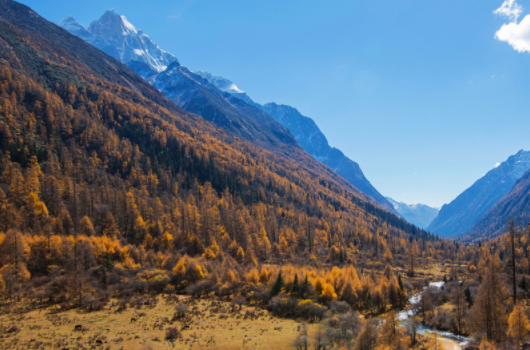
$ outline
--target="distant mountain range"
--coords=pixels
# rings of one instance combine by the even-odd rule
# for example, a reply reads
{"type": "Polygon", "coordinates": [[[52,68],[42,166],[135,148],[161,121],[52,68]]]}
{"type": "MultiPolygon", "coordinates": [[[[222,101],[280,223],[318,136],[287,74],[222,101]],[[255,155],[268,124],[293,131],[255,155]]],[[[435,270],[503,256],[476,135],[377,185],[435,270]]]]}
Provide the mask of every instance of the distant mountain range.
{"type": "Polygon", "coordinates": [[[99,20],[92,22],[87,29],[70,15],[60,21],[58,25],[108,54],[124,63],[156,87],[180,107],[220,126],[236,135],[268,149],[279,149],[282,144],[293,145],[298,144],[319,161],[327,165],[359,190],[373,199],[387,210],[397,214],[391,203],[374,188],[364,175],[358,164],[348,158],[339,150],[330,146],[326,138],[311,118],[302,115],[293,107],[271,103],[262,106],[254,101],[231,81],[204,71],[193,72],[181,65],[176,57],[162,50],[144,33],[135,27],[125,18],[112,9],[107,11],[99,20]]]}
{"type": "MultiPolygon", "coordinates": [[[[490,220],[482,221],[478,226],[474,226],[488,211],[497,204],[501,205],[499,201],[513,188],[515,183],[530,169],[530,152],[521,150],[516,154],[510,157],[504,162],[500,164],[490,171],[466,190],[450,203],[442,207],[438,215],[427,228],[427,230],[442,237],[455,237],[463,234],[472,229],[478,235],[477,229],[484,228],[495,231],[500,223],[492,224],[490,220]]],[[[507,214],[506,208],[501,208],[497,207],[497,214],[503,213],[507,214]]],[[[512,199],[520,196],[518,195],[513,195],[512,199]]],[[[512,212],[513,216],[517,213],[512,212]]]]}
{"type": "Polygon", "coordinates": [[[394,207],[398,213],[402,215],[404,219],[418,227],[424,229],[426,229],[432,221],[438,214],[440,209],[432,207],[422,204],[415,204],[411,205],[401,202],[396,201],[389,197],[385,197],[394,207]]]}

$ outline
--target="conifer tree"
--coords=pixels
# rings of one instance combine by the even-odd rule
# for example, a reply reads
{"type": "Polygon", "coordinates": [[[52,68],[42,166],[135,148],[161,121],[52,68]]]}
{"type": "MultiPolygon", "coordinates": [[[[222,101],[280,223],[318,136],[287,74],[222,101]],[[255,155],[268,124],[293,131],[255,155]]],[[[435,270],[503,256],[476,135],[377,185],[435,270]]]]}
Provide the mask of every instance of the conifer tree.
{"type": "Polygon", "coordinates": [[[523,277],[519,285],[519,287],[525,291],[528,291],[528,284],[527,279],[526,281],[524,274],[523,277]]]}
{"type": "Polygon", "coordinates": [[[473,307],[473,299],[470,288],[468,287],[467,286],[464,292],[466,300],[466,302],[468,303],[468,307],[469,309],[472,305],[473,307]]]}
{"type": "Polygon", "coordinates": [[[280,271],[275,282],[274,283],[271,290],[271,296],[275,296],[279,294],[281,290],[284,286],[284,278],[283,280],[281,269],[280,271]]]}

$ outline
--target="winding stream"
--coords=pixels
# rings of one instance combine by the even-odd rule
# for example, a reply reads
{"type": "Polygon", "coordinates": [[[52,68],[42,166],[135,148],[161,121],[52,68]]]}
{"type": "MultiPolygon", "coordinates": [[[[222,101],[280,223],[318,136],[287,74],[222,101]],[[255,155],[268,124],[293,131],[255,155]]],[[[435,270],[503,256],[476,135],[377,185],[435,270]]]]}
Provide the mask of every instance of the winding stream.
{"type": "MultiPolygon", "coordinates": [[[[450,332],[446,331],[436,331],[428,327],[423,326],[419,326],[417,333],[425,336],[434,337],[436,333],[440,342],[446,350],[461,350],[469,341],[469,339],[465,337],[456,335],[450,332]]],[[[398,314],[398,319],[402,322],[406,320],[410,317],[414,316],[414,312],[412,307],[402,311],[398,314]]],[[[418,303],[421,301],[422,293],[421,292],[414,294],[409,298],[409,302],[413,305],[418,303]]],[[[444,284],[443,280],[439,282],[433,282],[429,283],[429,287],[441,288],[444,284]]]]}

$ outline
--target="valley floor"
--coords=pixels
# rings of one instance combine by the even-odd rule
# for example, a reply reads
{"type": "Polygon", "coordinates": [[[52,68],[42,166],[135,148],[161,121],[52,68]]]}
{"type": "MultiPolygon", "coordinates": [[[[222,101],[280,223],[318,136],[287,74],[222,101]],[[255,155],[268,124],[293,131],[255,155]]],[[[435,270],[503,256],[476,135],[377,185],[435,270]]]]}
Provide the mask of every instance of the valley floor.
{"type": "MultiPolygon", "coordinates": [[[[129,309],[119,312],[114,311],[117,307],[88,313],[75,310],[56,312],[51,308],[35,310],[22,314],[11,313],[0,316],[0,324],[2,331],[0,337],[0,349],[35,349],[46,348],[91,349],[100,340],[102,344],[94,348],[111,349],[209,349],[293,349],[293,342],[299,333],[301,323],[294,320],[275,318],[266,311],[243,305],[240,311],[232,312],[229,303],[208,299],[196,302],[191,301],[190,308],[194,314],[188,330],[182,330],[183,337],[173,343],[164,339],[167,327],[181,328],[184,322],[178,321],[170,323],[175,311],[175,302],[159,297],[157,305],[151,308],[129,309]],[[87,330],[81,331],[74,331],[75,325],[81,325],[87,330]],[[7,332],[13,325],[20,327],[19,331],[7,332]],[[131,322],[132,317],[138,320],[131,322]],[[211,310],[219,310],[217,314],[211,310]],[[251,317],[252,312],[257,316],[251,317]]],[[[310,338],[318,326],[308,324],[308,334],[310,338]]],[[[181,301],[187,298],[180,296],[181,301]]]]}

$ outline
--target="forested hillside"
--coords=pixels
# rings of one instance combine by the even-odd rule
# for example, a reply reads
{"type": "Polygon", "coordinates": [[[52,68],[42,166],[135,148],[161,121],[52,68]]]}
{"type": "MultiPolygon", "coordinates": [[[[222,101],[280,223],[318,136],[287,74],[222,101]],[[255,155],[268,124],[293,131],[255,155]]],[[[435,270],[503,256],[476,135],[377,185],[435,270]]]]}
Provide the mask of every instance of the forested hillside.
{"type": "MultiPolygon", "coordinates": [[[[132,244],[155,256],[171,251],[192,256],[223,252],[242,262],[266,261],[272,258],[327,256],[347,262],[355,251],[371,249],[375,254],[398,253],[406,250],[411,241],[424,246],[428,240],[433,252],[442,244],[431,236],[378,207],[350,185],[297,147],[286,147],[273,154],[227,133],[198,117],[185,113],[125,67],[75,37],[47,22],[27,8],[12,2],[2,1],[2,15],[15,23],[22,23],[26,31],[5,20],[0,21],[1,53],[0,135],[2,158],[2,231],[7,234],[4,245],[23,234],[42,245],[44,251],[29,249],[40,258],[31,260],[30,273],[42,273],[60,261],[51,257],[54,242],[61,242],[62,235],[105,236],[125,244],[132,244]],[[25,22],[18,17],[32,17],[25,22]],[[293,152],[300,161],[293,161],[293,152]]],[[[117,253],[112,259],[123,261],[126,257],[117,253]]],[[[28,255],[20,259],[15,255],[16,262],[28,261],[28,255]]],[[[63,267],[72,266],[68,260],[63,260],[63,267]]],[[[83,266],[90,269],[93,262],[83,266]]],[[[25,254],[25,248],[16,254],[25,254]]]]}

